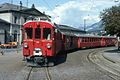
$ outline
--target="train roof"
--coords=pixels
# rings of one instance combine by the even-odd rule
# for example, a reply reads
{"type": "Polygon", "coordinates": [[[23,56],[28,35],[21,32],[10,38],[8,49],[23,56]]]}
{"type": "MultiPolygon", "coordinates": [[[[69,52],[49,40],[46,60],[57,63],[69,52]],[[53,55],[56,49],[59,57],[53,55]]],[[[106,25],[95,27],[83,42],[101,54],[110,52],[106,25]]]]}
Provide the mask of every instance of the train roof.
{"type": "MultiPolygon", "coordinates": [[[[94,37],[98,38],[99,37],[99,38],[103,37],[108,38],[116,38],[112,36],[97,36],[89,34],[86,34],[86,32],[82,30],[77,29],[66,25],[59,25],[54,23],[53,25],[51,22],[47,22],[48,23],[52,25],[54,27],[61,33],[65,35],[70,36],[83,37],[94,37]]],[[[29,21],[25,23],[24,24],[31,22],[39,22],[37,21],[29,21]]],[[[40,21],[42,22],[46,22],[47,21],[40,21]]]]}

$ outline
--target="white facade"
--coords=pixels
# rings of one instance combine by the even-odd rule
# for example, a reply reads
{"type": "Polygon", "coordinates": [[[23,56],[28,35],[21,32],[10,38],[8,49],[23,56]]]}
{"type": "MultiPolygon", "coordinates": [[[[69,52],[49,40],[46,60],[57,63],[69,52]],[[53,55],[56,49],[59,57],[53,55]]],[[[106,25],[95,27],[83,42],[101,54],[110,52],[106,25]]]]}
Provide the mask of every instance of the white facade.
{"type": "Polygon", "coordinates": [[[12,13],[1,13],[0,15],[0,19],[2,19],[10,23],[11,23],[11,16],[10,18],[11,14],[12,13]]]}

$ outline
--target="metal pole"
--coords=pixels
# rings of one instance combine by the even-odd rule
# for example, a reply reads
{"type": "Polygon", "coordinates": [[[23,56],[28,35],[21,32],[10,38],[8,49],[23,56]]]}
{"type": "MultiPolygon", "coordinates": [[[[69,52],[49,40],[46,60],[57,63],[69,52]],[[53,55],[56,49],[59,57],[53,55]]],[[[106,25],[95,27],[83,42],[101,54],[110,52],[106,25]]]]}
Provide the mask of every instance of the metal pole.
{"type": "MultiPolygon", "coordinates": [[[[10,28],[10,32],[9,30],[10,38],[10,42],[12,37],[12,32],[13,24],[12,26],[13,22],[13,18],[12,13],[11,11],[10,20],[11,18],[10,23],[11,21],[10,28]]],[[[11,0],[11,4],[13,4],[13,0],[11,0]]],[[[12,11],[12,8],[11,9],[12,11]]]]}
{"type": "Polygon", "coordinates": [[[20,16],[20,36],[19,43],[21,46],[22,36],[21,28],[22,26],[21,15],[20,16]]]}
{"type": "Polygon", "coordinates": [[[28,6],[28,0],[27,1],[27,8],[28,6]]]}
{"type": "Polygon", "coordinates": [[[11,0],[11,4],[13,4],[13,0],[11,0]]]}
{"type": "Polygon", "coordinates": [[[12,34],[13,22],[12,11],[11,14],[11,19],[10,30],[10,41],[11,43],[12,35],[12,34]]]}
{"type": "MultiPolygon", "coordinates": [[[[22,34],[21,30],[22,26],[22,15],[21,17],[22,13],[20,13],[20,35],[19,44],[21,45],[22,38],[22,34]]],[[[22,9],[22,1],[20,1],[20,12],[22,9]]]]}
{"type": "Polygon", "coordinates": [[[86,19],[84,19],[84,31],[86,31],[86,19]]]}

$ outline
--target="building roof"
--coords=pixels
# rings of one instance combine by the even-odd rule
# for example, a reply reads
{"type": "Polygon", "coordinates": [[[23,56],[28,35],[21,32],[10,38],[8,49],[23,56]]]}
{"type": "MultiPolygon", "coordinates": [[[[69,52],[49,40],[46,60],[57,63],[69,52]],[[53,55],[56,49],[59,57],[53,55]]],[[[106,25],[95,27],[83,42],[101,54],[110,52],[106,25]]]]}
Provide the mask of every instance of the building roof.
{"type": "Polygon", "coordinates": [[[10,23],[2,19],[0,19],[0,23],[10,24],[10,23]]]}
{"type": "Polygon", "coordinates": [[[44,15],[46,14],[41,13],[41,12],[34,8],[28,8],[30,9],[25,9],[21,10],[21,12],[29,14],[33,14],[39,16],[44,15]]]}
{"type": "Polygon", "coordinates": [[[87,31],[80,30],[76,28],[65,25],[61,25],[55,24],[54,23],[55,27],[56,28],[62,33],[66,35],[72,35],[70,36],[77,35],[75,36],[79,35],[87,33],[85,32],[87,31]]]}
{"type": "Polygon", "coordinates": [[[42,13],[35,8],[36,7],[29,8],[22,6],[8,3],[3,3],[5,4],[0,4],[0,13],[11,12],[9,11],[16,12],[20,12],[26,14],[34,15],[39,16],[43,15],[44,16],[48,16],[46,15],[43,13],[42,13]]]}
{"type": "MultiPolygon", "coordinates": [[[[19,11],[20,9],[20,5],[16,5],[8,3],[3,3],[5,4],[0,4],[0,11],[11,10],[19,11]]],[[[22,5],[22,9],[29,9],[27,7],[23,7],[22,5]]]]}
{"type": "Polygon", "coordinates": [[[59,28],[62,30],[70,31],[74,31],[83,33],[87,33],[85,31],[81,30],[78,29],[70,26],[64,25],[59,25],[59,28]]]}

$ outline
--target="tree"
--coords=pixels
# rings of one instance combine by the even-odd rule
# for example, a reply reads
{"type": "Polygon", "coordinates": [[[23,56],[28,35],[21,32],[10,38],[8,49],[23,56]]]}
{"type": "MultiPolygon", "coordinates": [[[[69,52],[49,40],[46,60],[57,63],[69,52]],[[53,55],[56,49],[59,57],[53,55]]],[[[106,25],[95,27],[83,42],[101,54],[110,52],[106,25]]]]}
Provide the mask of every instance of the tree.
{"type": "Polygon", "coordinates": [[[111,35],[118,34],[119,36],[120,32],[120,6],[113,6],[113,7],[103,10],[103,12],[101,12],[100,17],[101,18],[103,22],[104,28],[108,35],[109,33],[111,35]]]}

